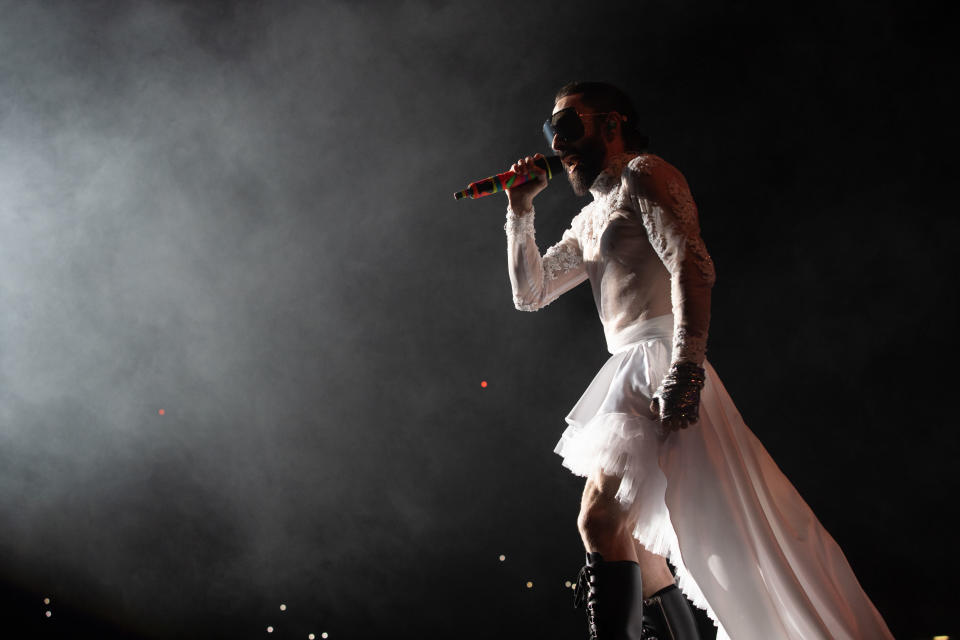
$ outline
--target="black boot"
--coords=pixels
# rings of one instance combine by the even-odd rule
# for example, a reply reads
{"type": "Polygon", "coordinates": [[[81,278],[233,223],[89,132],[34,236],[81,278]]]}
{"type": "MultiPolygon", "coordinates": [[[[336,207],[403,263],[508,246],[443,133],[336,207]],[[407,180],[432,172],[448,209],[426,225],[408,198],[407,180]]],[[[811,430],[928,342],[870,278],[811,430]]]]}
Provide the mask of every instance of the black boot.
{"type": "Polygon", "coordinates": [[[697,624],[687,600],[676,585],[670,585],[644,601],[644,640],[699,640],[700,637],[697,624]]]}
{"type": "Polygon", "coordinates": [[[599,553],[587,553],[587,563],[580,572],[576,586],[575,607],[586,602],[590,640],[643,640],[643,631],[641,573],[638,563],[629,561],[605,562],[599,553]]]}

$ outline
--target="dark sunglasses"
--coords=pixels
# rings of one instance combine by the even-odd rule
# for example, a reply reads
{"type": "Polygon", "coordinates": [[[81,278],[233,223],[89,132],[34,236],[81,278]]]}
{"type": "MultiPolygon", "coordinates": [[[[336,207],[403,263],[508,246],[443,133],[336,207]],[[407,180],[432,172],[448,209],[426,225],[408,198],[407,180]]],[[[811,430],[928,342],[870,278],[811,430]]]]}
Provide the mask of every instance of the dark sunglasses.
{"type": "Polygon", "coordinates": [[[548,144],[552,146],[555,136],[559,136],[563,142],[573,142],[580,139],[585,133],[582,117],[604,116],[615,112],[587,113],[578,113],[574,107],[569,107],[556,112],[543,123],[543,132],[547,140],[548,144]]]}

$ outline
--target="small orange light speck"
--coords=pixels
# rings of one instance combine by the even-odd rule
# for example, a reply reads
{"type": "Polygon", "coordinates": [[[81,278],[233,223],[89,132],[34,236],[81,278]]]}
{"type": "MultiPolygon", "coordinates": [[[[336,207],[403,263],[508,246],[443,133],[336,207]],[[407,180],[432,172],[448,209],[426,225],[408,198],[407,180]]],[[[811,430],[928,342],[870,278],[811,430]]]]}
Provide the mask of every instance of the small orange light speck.
{"type": "Polygon", "coordinates": [[[159,409],[158,414],[162,416],[165,415],[165,410],[163,409],[159,409]]]}
{"type": "Polygon", "coordinates": [[[486,382],[485,380],[481,382],[481,386],[482,388],[486,388],[488,385],[487,380],[486,382]]]}

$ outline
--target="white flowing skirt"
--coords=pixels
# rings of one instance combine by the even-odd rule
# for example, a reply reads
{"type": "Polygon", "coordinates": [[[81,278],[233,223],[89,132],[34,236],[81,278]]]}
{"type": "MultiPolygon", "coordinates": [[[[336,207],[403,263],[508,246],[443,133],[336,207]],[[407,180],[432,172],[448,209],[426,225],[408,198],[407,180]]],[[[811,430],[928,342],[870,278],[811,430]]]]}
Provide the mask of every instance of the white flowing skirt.
{"type": "Polygon", "coordinates": [[[678,588],[697,606],[705,610],[718,627],[718,640],[830,639],[869,640],[893,638],[879,613],[861,588],[842,551],[746,425],[713,368],[705,361],[706,379],[697,424],[664,437],[658,423],[651,419],[647,406],[670,364],[673,318],[669,315],[648,320],[609,341],[612,354],[566,419],[569,424],[555,450],[571,471],[586,478],[599,469],[622,478],[617,498],[638,522],[632,534],[648,551],[666,557],[676,567],[678,588]]]}

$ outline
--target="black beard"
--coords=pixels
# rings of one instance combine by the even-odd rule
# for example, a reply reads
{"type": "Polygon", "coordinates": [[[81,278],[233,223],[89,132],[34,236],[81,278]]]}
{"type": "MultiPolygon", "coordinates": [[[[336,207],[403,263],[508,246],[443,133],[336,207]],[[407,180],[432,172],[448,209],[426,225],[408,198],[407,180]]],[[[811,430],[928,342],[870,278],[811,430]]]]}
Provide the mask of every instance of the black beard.
{"type": "Polygon", "coordinates": [[[599,167],[584,167],[581,162],[572,172],[568,173],[568,178],[574,192],[578,196],[586,195],[596,179],[602,171],[599,167]]]}
{"type": "Polygon", "coordinates": [[[594,182],[603,170],[603,158],[605,154],[605,149],[601,141],[594,139],[583,140],[582,148],[570,151],[579,157],[577,165],[573,171],[568,173],[568,179],[575,194],[579,196],[586,195],[594,182]]]}

